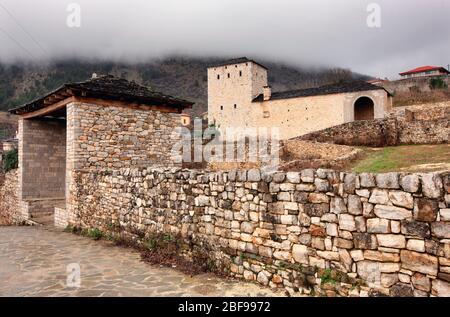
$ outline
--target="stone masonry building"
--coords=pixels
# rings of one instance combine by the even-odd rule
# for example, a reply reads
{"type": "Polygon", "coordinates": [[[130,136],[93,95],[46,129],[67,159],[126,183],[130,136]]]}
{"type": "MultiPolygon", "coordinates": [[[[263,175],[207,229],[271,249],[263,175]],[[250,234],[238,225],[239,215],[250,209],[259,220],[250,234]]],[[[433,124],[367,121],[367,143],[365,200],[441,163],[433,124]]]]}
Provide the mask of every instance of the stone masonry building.
{"type": "Polygon", "coordinates": [[[19,140],[19,203],[23,219],[52,216],[56,206],[64,210],[71,200],[70,189],[73,182],[73,170],[94,170],[102,168],[114,169],[149,166],[174,166],[173,161],[170,156],[172,146],[177,140],[174,130],[181,122],[180,115],[184,109],[192,106],[191,102],[164,95],[132,82],[110,76],[94,77],[86,82],[66,84],[41,98],[15,109],[9,112],[20,116],[18,136],[19,140]]]}
{"type": "Polygon", "coordinates": [[[367,120],[383,118],[388,114],[392,106],[392,97],[388,91],[381,87],[360,81],[285,92],[272,92],[268,82],[268,72],[266,67],[246,57],[215,65],[208,68],[208,118],[209,124],[213,124],[223,133],[229,128],[279,128],[281,139],[287,139],[334,126],[358,120],[367,120]]]}

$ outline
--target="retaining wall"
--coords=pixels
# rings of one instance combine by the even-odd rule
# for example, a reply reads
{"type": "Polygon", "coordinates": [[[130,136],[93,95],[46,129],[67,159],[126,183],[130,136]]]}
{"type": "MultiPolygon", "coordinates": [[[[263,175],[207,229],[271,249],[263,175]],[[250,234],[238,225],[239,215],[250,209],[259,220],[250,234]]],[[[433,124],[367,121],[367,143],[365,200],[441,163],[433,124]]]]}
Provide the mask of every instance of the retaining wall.
{"type": "Polygon", "coordinates": [[[18,170],[14,170],[9,172],[4,175],[4,179],[0,184],[0,225],[8,225],[19,224],[23,222],[23,218],[20,212],[19,203],[19,183],[18,170]]]}
{"type": "Polygon", "coordinates": [[[441,144],[450,142],[450,107],[434,107],[430,106],[429,109],[425,108],[420,110],[404,110],[403,116],[374,120],[356,121],[333,127],[301,136],[297,139],[328,143],[332,143],[353,146],[363,146],[378,147],[393,146],[405,144],[441,144]]]}
{"type": "Polygon", "coordinates": [[[75,182],[71,187],[71,213],[65,216],[71,225],[86,228],[99,228],[103,233],[118,234],[143,242],[158,231],[182,236],[192,246],[204,250],[217,266],[231,276],[257,281],[262,284],[285,289],[292,294],[300,293],[351,296],[383,295],[400,296],[450,296],[450,175],[389,173],[380,175],[343,173],[323,169],[264,175],[258,169],[213,173],[185,170],[123,169],[119,171],[74,171],[75,182]]]}

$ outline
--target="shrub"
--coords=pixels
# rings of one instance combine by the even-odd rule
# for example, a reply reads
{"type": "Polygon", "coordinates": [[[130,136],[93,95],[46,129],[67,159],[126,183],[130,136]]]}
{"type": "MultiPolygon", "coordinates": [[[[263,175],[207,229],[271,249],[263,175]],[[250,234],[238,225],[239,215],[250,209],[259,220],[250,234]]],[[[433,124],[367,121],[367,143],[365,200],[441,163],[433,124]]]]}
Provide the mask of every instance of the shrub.
{"type": "Polygon", "coordinates": [[[18,150],[16,149],[9,151],[4,154],[3,163],[3,169],[6,173],[7,172],[11,170],[19,168],[18,167],[18,150]]]}
{"type": "Polygon", "coordinates": [[[97,228],[93,228],[95,229],[89,229],[87,232],[87,236],[95,240],[98,240],[102,238],[103,237],[103,233],[97,228]]]}
{"type": "Polygon", "coordinates": [[[448,87],[446,83],[443,79],[438,77],[439,78],[433,78],[429,80],[429,83],[430,89],[434,90],[435,89],[445,89],[448,87]]]}

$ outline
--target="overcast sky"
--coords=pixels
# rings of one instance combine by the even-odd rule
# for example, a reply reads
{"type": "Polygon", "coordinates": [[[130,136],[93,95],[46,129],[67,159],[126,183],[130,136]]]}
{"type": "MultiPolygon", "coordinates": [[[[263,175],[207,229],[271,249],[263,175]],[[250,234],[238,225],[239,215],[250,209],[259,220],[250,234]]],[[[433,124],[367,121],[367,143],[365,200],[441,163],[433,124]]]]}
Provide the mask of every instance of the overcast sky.
{"type": "Polygon", "coordinates": [[[19,59],[31,60],[40,62],[63,57],[81,57],[133,61],[140,61],[171,54],[186,54],[198,56],[217,55],[235,57],[244,56],[278,60],[293,64],[310,66],[330,65],[350,68],[355,71],[376,76],[393,78],[399,72],[423,65],[447,66],[450,62],[450,0],[380,0],[376,1],[356,0],[76,0],[0,0],[0,62],[15,62],[19,59]],[[375,2],[381,9],[381,26],[373,28],[367,26],[367,6],[375,2]],[[69,3],[78,3],[81,9],[81,27],[67,27],[68,16],[75,11],[67,12],[69,3]]]}

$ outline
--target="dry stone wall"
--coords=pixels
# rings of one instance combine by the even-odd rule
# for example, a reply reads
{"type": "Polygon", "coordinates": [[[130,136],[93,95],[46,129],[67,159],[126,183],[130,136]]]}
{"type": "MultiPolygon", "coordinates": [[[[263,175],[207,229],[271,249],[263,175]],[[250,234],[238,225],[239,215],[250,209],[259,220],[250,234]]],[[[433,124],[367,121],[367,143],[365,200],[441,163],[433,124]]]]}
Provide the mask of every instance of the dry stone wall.
{"type": "Polygon", "coordinates": [[[73,208],[67,218],[71,225],[86,228],[97,228],[110,234],[118,233],[141,242],[157,232],[177,234],[188,240],[192,248],[201,248],[227,274],[273,287],[283,288],[292,294],[321,292],[326,295],[358,296],[379,295],[404,296],[450,296],[450,179],[448,174],[406,174],[390,173],[377,175],[345,173],[322,169],[297,172],[263,174],[257,169],[212,173],[190,170],[123,169],[90,172],[75,171],[76,182],[71,189],[73,208]]]}
{"type": "Polygon", "coordinates": [[[8,225],[21,224],[24,220],[20,212],[19,205],[19,185],[18,170],[14,170],[9,172],[4,175],[4,179],[0,184],[0,225],[8,225]]]}
{"type": "Polygon", "coordinates": [[[402,108],[401,111],[394,111],[391,117],[383,119],[350,122],[345,124],[333,127],[301,136],[297,139],[328,143],[332,143],[353,146],[366,146],[377,147],[392,146],[404,144],[434,144],[449,143],[450,139],[450,107],[446,104],[438,105],[426,105],[417,109],[414,107],[402,108]]]}
{"type": "Polygon", "coordinates": [[[398,121],[395,119],[378,119],[374,120],[355,121],[332,127],[322,130],[310,133],[297,138],[297,139],[326,143],[331,143],[352,146],[366,146],[375,147],[394,146],[399,144],[398,137],[399,132],[398,121]]]}

